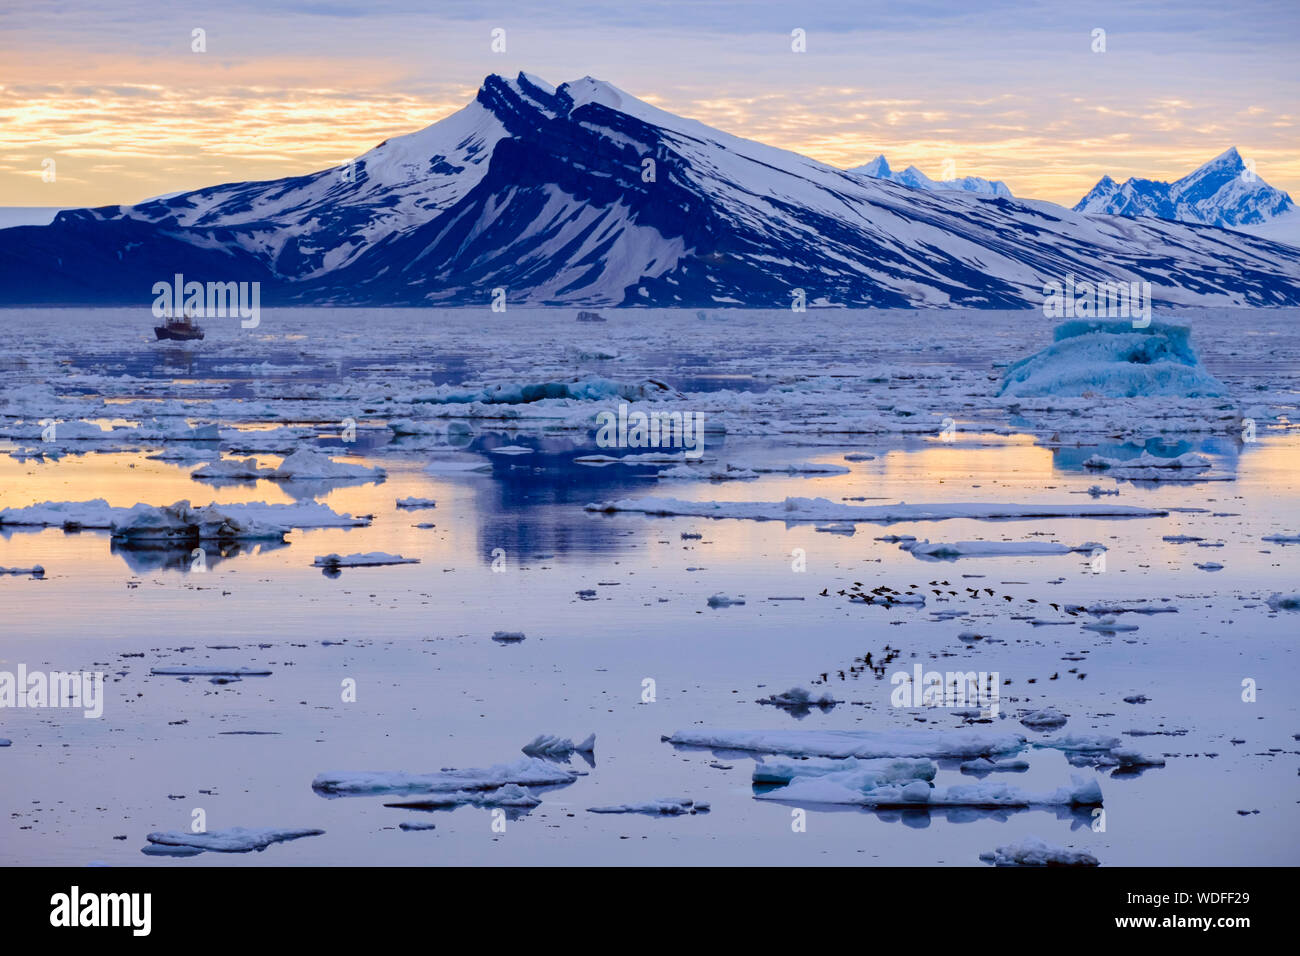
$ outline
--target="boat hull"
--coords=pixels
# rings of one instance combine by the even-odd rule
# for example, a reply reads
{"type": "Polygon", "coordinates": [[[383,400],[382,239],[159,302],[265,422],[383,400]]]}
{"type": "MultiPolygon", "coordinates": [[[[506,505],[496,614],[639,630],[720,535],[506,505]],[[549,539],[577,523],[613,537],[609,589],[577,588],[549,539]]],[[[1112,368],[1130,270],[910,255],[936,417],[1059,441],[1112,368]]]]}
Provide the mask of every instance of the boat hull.
{"type": "Polygon", "coordinates": [[[156,336],[158,340],[178,340],[182,341],[197,340],[203,340],[204,334],[201,330],[193,329],[186,330],[180,329],[170,329],[164,326],[155,327],[156,336]]]}

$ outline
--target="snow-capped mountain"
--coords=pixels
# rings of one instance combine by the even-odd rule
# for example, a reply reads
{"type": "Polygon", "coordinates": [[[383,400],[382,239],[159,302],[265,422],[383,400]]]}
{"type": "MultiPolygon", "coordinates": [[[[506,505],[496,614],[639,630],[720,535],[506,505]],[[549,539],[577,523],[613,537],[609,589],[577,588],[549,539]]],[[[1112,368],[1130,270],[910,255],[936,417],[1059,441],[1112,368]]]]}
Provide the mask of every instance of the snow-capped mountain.
{"type": "Polygon", "coordinates": [[[795,289],[803,289],[808,303],[880,307],[950,306],[1000,308],[1042,305],[1044,284],[1070,276],[1152,283],[1155,302],[1210,305],[1300,305],[1300,251],[1255,237],[1196,225],[1075,213],[1049,203],[916,188],[836,168],[667,113],[591,77],[554,87],[528,74],[488,77],[469,106],[426,129],[387,141],[345,166],[289,179],[215,186],[139,204],[62,212],[50,226],[0,229],[0,304],[151,304],[153,284],[178,274],[198,282],[259,281],[262,304],[486,305],[499,288],[509,304],[789,307],[795,289]]]}
{"type": "Polygon", "coordinates": [[[1133,178],[1121,184],[1106,175],[1074,206],[1075,211],[1141,217],[1150,217],[1234,228],[1260,225],[1296,208],[1288,194],[1272,187],[1247,167],[1234,146],[1192,173],[1171,183],[1133,178]]]}
{"type": "Polygon", "coordinates": [[[932,180],[913,165],[900,172],[894,172],[883,154],[866,164],[849,169],[848,172],[878,179],[886,179],[912,188],[936,191],[962,191],[981,195],[1014,198],[1008,187],[1001,181],[972,176],[940,181],[932,180]]]}

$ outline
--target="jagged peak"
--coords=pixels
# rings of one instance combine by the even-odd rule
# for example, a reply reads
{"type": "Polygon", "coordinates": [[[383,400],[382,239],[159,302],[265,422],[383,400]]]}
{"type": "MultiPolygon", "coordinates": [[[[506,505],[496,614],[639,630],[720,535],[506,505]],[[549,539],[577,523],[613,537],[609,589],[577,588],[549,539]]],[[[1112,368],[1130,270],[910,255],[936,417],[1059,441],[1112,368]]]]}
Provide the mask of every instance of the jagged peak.
{"type": "Polygon", "coordinates": [[[1202,169],[1222,165],[1228,165],[1236,167],[1245,166],[1236,146],[1232,146],[1201,167],[1202,169]]]}

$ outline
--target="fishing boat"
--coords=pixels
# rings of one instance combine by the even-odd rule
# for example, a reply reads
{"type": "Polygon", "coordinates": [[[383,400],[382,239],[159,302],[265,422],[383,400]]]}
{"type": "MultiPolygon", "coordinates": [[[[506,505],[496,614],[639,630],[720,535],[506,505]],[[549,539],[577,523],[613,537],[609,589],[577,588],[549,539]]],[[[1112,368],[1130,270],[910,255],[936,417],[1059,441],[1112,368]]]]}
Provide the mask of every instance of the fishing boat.
{"type": "Polygon", "coordinates": [[[188,312],[181,318],[166,317],[163,325],[155,327],[156,336],[158,340],[179,340],[183,341],[200,340],[204,339],[204,333],[200,327],[195,321],[192,313],[188,312]]]}

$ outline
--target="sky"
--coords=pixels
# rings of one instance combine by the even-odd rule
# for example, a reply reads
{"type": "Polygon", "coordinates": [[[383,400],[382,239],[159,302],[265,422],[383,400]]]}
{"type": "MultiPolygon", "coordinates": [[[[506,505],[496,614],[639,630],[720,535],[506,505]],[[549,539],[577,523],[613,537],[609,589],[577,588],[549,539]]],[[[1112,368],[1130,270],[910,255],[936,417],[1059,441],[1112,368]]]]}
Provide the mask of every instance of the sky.
{"type": "Polygon", "coordinates": [[[1264,180],[1300,199],[1300,2],[1293,0],[1074,2],[966,2],[703,0],[621,3],[580,0],[409,0],[193,3],[185,0],[36,0],[0,9],[0,206],[83,206],[125,203],[218,183],[298,175],[338,164],[393,136],[427,126],[467,104],[487,74],[528,71],[554,84],[592,75],[666,110],[847,169],[885,153],[895,170],[913,164],[935,179],[946,170],[1004,180],[1015,194],[1073,205],[1102,175],[1174,180],[1234,145],[1264,180]],[[805,31],[806,51],[792,50],[793,30],[805,31]],[[493,30],[504,30],[505,51],[492,50],[493,30]],[[194,30],[203,30],[203,51],[195,51],[194,30]]]}

